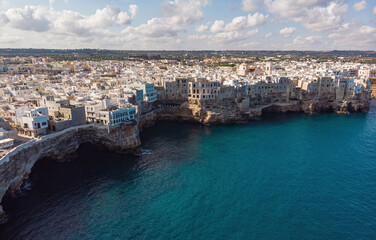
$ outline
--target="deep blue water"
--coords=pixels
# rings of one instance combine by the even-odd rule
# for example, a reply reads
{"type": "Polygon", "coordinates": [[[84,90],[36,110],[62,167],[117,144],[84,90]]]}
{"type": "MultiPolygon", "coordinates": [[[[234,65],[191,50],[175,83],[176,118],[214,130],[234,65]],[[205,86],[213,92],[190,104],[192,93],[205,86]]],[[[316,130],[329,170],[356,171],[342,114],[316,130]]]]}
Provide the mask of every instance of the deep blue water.
{"type": "Polygon", "coordinates": [[[6,199],[4,206],[10,217],[10,222],[0,230],[0,239],[269,239],[376,239],[376,107],[372,106],[370,113],[345,115],[326,114],[318,115],[288,115],[270,116],[260,121],[245,125],[223,126],[203,126],[187,123],[160,123],[142,133],[143,148],[151,153],[139,157],[117,154],[87,146],[80,149],[78,158],[68,163],[57,163],[50,161],[42,161],[35,168],[32,175],[32,190],[17,200],[6,199]]]}

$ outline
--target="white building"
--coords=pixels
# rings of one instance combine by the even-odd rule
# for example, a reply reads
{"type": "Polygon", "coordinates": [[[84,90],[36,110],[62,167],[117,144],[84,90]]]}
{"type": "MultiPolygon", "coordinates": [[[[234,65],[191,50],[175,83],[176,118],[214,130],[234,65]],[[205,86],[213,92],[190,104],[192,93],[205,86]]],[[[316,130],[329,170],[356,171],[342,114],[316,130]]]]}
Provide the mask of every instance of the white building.
{"type": "Polygon", "coordinates": [[[48,126],[47,120],[48,122],[48,109],[46,108],[36,108],[38,109],[26,110],[22,116],[22,127],[26,129],[41,129],[49,127],[48,126]]]}
{"type": "Polygon", "coordinates": [[[131,121],[135,119],[136,115],[136,107],[129,105],[117,109],[105,111],[104,110],[99,112],[99,116],[98,120],[101,124],[111,126],[115,126],[123,124],[127,124],[131,123],[131,121]]]}

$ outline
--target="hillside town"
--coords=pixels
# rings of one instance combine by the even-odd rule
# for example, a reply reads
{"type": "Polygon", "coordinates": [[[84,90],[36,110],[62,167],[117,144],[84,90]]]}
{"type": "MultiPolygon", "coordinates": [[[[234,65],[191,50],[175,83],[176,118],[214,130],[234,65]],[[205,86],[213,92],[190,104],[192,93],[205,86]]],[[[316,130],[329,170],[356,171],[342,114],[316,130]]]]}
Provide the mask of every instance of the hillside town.
{"type": "Polygon", "coordinates": [[[179,108],[186,105],[209,109],[226,106],[244,111],[274,103],[282,104],[297,101],[332,96],[331,101],[343,102],[365,96],[369,98],[373,89],[372,97],[376,97],[376,65],[346,62],[319,62],[315,60],[302,62],[292,61],[262,61],[246,62],[230,65],[211,66],[206,64],[211,61],[195,61],[185,64],[172,60],[118,61],[55,61],[49,58],[31,57],[2,57],[0,63],[0,149],[8,149],[29,140],[80,125],[93,124],[110,128],[122,125],[135,124],[144,113],[165,108],[179,108]]]}

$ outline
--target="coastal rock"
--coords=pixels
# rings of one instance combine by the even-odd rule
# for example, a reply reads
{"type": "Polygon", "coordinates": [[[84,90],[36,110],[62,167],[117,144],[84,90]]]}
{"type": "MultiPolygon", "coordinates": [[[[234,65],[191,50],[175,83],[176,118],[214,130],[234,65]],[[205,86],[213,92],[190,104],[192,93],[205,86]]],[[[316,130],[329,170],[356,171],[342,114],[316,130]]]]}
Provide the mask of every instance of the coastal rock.
{"type": "MultiPolygon", "coordinates": [[[[110,129],[92,125],[84,125],[67,129],[63,131],[42,137],[41,139],[33,140],[16,148],[0,160],[0,200],[7,194],[14,195],[20,190],[25,181],[28,177],[34,164],[40,159],[45,158],[52,158],[60,161],[69,159],[74,154],[81,144],[85,143],[100,144],[113,151],[122,152],[135,152],[141,143],[139,136],[138,126],[123,126],[110,129]]],[[[4,218],[5,214],[0,204],[0,221],[4,218]]]]}
{"type": "Polygon", "coordinates": [[[160,103],[164,107],[159,107],[151,110],[149,105],[147,112],[142,113],[140,117],[140,128],[151,126],[158,120],[171,121],[197,122],[203,124],[233,124],[246,123],[262,116],[263,113],[278,113],[301,112],[309,114],[328,112],[337,113],[366,112],[369,110],[370,101],[367,95],[360,95],[354,98],[347,100],[337,100],[335,94],[327,94],[320,97],[304,96],[300,99],[286,101],[264,102],[249,106],[244,107],[234,101],[223,101],[219,104],[215,103],[206,104],[197,102],[169,103],[160,103]]]}

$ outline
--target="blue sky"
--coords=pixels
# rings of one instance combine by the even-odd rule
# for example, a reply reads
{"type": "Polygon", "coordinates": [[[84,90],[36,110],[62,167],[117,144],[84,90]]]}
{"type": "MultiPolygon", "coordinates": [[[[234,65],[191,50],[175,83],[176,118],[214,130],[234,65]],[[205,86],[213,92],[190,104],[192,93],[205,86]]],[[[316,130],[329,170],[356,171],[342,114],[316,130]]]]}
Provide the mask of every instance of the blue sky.
{"type": "Polygon", "coordinates": [[[285,50],[324,50],[343,49],[376,50],[376,0],[234,0],[230,1],[206,0],[0,0],[0,47],[51,48],[102,48],[106,49],[177,50],[285,50]]]}

